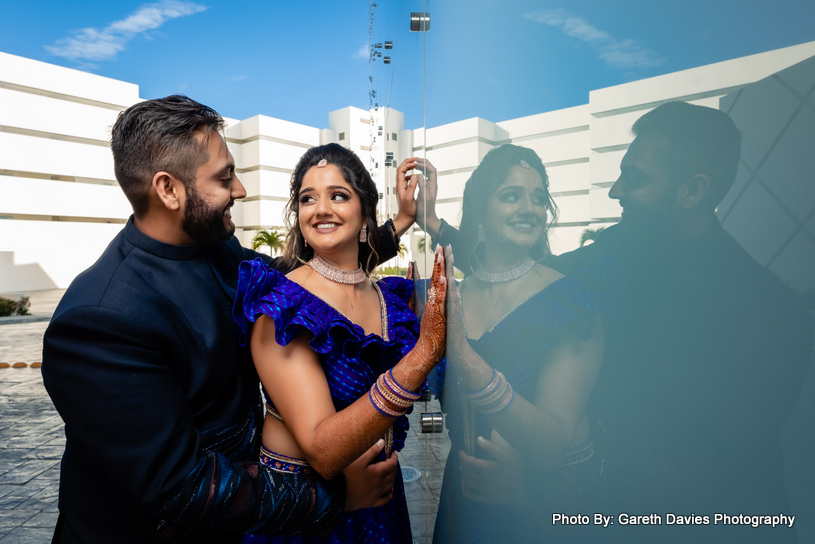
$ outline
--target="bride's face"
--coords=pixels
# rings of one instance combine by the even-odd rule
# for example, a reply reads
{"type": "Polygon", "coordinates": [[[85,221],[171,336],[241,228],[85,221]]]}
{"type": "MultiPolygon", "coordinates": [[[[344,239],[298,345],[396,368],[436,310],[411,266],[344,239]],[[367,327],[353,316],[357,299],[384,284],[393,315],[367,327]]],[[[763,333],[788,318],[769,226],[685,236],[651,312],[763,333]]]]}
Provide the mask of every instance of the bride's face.
{"type": "Polygon", "coordinates": [[[363,223],[360,198],[335,165],[329,164],[323,168],[311,167],[304,176],[298,198],[298,218],[300,230],[308,244],[317,254],[335,251],[342,248],[358,250],[359,233],[363,223]]]}
{"type": "Polygon", "coordinates": [[[546,225],[548,196],[542,179],[536,170],[517,166],[512,169],[508,177],[496,190],[488,201],[484,226],[488,244],[492,242],[500,244],[509,243],[528,248],[533,248],[544,234],[546,225]]]}

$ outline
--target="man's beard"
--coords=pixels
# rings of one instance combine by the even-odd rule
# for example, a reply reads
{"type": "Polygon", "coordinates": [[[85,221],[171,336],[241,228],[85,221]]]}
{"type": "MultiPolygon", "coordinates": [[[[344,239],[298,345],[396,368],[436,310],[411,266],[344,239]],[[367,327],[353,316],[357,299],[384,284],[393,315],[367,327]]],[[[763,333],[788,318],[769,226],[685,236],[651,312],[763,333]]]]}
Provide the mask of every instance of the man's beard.
{"type": "Polygon", "coordinates": [[[186,206],[182,220],[182,228],[185,233],[196,242],[200,244],[210,244],[225,241],[231,238],[235,229],[232,223],[227,227],[223,221],[223,210],[209,209],[194,187],[189,187],[186,206]]]}

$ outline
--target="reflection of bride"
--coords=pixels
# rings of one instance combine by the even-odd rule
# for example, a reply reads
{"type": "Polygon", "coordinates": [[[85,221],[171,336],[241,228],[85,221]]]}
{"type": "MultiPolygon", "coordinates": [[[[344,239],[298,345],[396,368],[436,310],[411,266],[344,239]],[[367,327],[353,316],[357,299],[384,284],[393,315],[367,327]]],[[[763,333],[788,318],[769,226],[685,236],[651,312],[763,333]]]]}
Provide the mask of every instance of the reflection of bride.
{"type": "MultiPolygon", "coordinates": [[[[547,227],[554,222],[555,207],[549,193],[547,174],[539,157],[530,150],[508,144],[489,152],[465,185],[461,229],[456,233],[448,226],[448,239],[454,235],[455,266],[465,273],[465,281],[456,290],[449,271],[450,297],[447,367],[442,396],[452,447],[446,466],[434,542],[538,542],[541,538],[540,528],[550,525],[536,518],[551,518],[548,502],[558,511],[564,511],[600,471],[600,461],[594,453],[585,406],[599,369],[603,348],[603,332],[598,315],[603,305],[596,294],[538,262],[549,254],[547,227]]],[[[436,193],[432,174],[426,183],[429,202],[436,193]]],[[[427,204],[429,217],[433,217],[432,204],[427,204]]]]}

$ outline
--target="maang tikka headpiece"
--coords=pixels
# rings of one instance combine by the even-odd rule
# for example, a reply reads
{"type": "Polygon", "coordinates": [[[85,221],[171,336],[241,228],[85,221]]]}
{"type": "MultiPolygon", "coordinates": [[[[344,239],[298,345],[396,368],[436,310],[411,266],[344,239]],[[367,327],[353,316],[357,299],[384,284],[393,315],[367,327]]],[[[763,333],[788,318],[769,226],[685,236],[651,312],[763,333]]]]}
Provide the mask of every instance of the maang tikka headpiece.
{"type": "Polygon", "coordinates": [[[531,167],[529,164],[529,163],[524,160],[520,160],[520,166],[526,169],[531,169],[531,167]]]}
{"type": "Polygon", "coordinates": [[[324,158],[318,162],[316,166],[319,168],[326,167],[328,163],[328,161],[324,158]]]}

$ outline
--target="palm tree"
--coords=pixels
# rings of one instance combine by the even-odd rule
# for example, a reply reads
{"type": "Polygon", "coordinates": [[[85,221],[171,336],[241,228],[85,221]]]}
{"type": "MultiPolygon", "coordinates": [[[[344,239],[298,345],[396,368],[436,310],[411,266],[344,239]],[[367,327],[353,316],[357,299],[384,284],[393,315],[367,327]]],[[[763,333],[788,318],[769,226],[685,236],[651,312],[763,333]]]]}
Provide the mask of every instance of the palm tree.
{"type": "Polygon", "coordinates": [[[257,250],[263,246],[269,247],[272,255],[282,252],[285,246],[284,237],[278,231],[262,229],[257,232],[252,241],[252,249],[257,250]]]}
{"type": "Polygon", "coordinates": [[[594,229],[590,228],[585,229],[581,235],[580,242],[580,246],[582,247],[588,243],[592,243],[596,240],[600,233],[604,231],[606,227],[599,227],[594,229]]]}
{"type": "Polygon", "coordinates": [[[407,253],[408,249],[407,248],[404,244],[400,242],[397,252],[400,258],[404,258],[407,253]]]}
{"type": "Polygon", "coordinates": [[[418,240],[418,248],[419,252],[424,253],[426,253],[427,249],[427,238],[428,237],[424,236],[418,240]]]}

